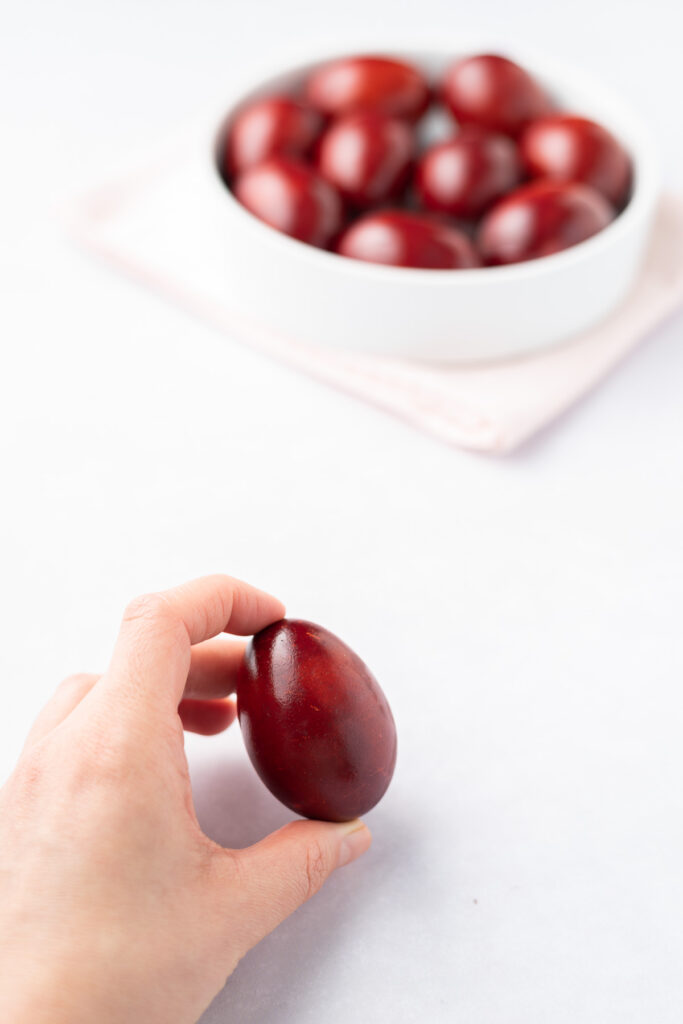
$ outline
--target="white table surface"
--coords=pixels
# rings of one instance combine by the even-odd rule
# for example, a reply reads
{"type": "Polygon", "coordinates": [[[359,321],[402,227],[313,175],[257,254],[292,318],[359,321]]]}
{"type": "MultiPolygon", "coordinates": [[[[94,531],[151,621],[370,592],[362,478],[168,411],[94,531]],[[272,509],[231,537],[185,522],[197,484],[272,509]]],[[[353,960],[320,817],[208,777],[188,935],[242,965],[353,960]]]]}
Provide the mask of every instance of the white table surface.
{"type": "MultiPolygon", "coordinates": [[[[0,721],[0,778],[10,771],[29,723],[62,676],[105,665],[123,604],[134,594],[215,570],[237,574],[284,597],[291,613],[319,621],[348,640],[371,665],[392,700],[399,728],[400,763],[390,793],[368,820],[376,836],[371,855],[350,867],[245,960],[205,1017],[205,1024],[446,1024],[678,1024],[683,1018],[683,742],[683,612],[683,316],[672,319],[593,395],[518,455],[503,461],[453,451],[378,412],[248,351],[97,265],[65,241],[53,210],[80,190],[103,179],[121,156],[219,103],[227,67],[247,63],[284,36],[327,40],[411,25],[418,16],[442,37],[478,27],[500,39],[509,33],[591,68],[651,115],[669,185],[683,187],[681,12],[668,2],[546,4],[479,0],[475,24],[447,0],[409,4],[347,0],[345,4],[122,1],[110,5],[45,0],[12,5],[0,36],[0,288],[0,455],[3,489],[0,535],[3,715],[0,721]]],[[[235,846],[252,841],[288,818],[251,773],[237,729],[229,738],[188,739],[199,814],[210,834],[235,846]]]]}

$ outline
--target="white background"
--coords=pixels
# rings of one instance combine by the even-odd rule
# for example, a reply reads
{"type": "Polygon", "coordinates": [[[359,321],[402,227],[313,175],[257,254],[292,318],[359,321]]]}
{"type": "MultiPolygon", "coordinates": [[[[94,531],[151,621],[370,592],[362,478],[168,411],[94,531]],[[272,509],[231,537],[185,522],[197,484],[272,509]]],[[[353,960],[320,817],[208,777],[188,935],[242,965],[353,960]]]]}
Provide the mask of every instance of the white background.
{"type": "MultiPolygon", "coordinates": [[[[65,240],[54,211],[84,188],[103,179],[128,153],[219,105],[225,80],[286,38],[293,44],[425,29],[445,43],[478,29],[549,50],[602,76],[648,115],[660,146],[667,184],[683,188],[681,12],[670,2],[493,3],[438,2],[230,3],[117,0],[116,4],[23,2],[4,12],[0,46],[0,304],[1,616],[1,665],[0,778],[10,771],[31,720],[62,675],[105,666],[121,609],[132,595],[206,572],[226,570],[276,592],[294,613],[338,631],[369,662],[391,699],[399,726],[400,760],[393,788],[370,818],[375,847],[246,959],[204,1019],[212,1024],[339,1024],[353,1022],[500,1024],[678,1024],[683,1017],[682,730],[683,316],[671,320],[596,392],[520,454],[502,461],[450,450],[369,408],[253,354],[92,262],[65,240]]],[[[252,841],[288,818],[255,778],[235,735],[188,743],[199,813],[210,834],[234,846],[252,841]]]]}

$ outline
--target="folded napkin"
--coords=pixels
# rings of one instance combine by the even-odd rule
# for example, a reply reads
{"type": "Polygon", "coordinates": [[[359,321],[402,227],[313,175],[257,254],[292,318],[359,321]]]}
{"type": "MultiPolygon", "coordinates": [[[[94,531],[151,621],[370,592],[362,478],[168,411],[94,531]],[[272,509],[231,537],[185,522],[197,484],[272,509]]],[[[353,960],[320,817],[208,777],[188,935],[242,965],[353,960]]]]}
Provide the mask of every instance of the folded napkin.
{"type": "Polygon", "coordinates": [[[683,201],[669,195],[661,201],[646,260],[628,298],[609,318],[593,329],[542,354],[470,367],[446,367],[303,344],[247,321],[230,309],[229,286],[223,275],[220,247],[212,229],[208,176],[198,155],[204,148],[185,143],[116,182],[95,191],[78,203],[70,224],[77,239],[97,255],[238,339],[406,420],[442,440],[465,448],[500,454],[512,451],[567,409],[606,375],[632,348],[683,302],[683,201]]]}

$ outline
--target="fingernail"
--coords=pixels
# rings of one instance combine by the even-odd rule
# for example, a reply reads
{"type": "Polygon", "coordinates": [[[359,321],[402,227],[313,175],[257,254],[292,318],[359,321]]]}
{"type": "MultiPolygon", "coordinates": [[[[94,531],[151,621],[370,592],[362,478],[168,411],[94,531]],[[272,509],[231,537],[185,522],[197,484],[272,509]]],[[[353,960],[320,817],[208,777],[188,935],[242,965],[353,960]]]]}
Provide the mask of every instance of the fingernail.
{"type": "Polygon", "coordinates": [[[371,846],[372,836],[369,830],[362,821],[356,820],[345,824],[346,832],[340,845],[338,867],[344,866],[361,856],[371,846]]]}

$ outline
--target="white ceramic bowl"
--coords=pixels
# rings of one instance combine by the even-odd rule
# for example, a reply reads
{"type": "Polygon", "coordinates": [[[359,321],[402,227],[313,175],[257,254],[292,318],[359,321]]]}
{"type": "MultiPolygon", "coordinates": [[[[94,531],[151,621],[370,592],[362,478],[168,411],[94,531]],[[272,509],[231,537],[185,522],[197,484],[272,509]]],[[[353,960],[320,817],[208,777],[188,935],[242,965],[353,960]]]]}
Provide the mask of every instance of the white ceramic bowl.
{"type": "MultiPolygon", "coordinates": [[[[590,116],[610,129],[630,151],[634,166],[634,186],[629,205],[606,229],[584,242],[550,257],[508,266],[463,270],[432,270],[395,268],[348,259],[304,244],[268,227],[243,208],[227,189],[218,172],[216,154],[234,111],[252,98],[298,85],[310,70],[324,61],[353,52],[379,52],[345,48],[267,75],[233,91],[213,125],[206,163],[215,193],[213,231],[220,232],[225,263],[226,296],[238,312],[288,337],[329,347],[445,363],[471,363],[510,357],[553,346],[599,322],[624,298],[641,264],[651,225],[659,185],[653,147],[644,124],[613,95],[578,71],[516,50],[502,51],[536,74],[564,109],[590,116]]],[[[483,45],[440,52],[385,49],[423,68],[433,80],[459,55],[493,50],[483,45]]]]}

